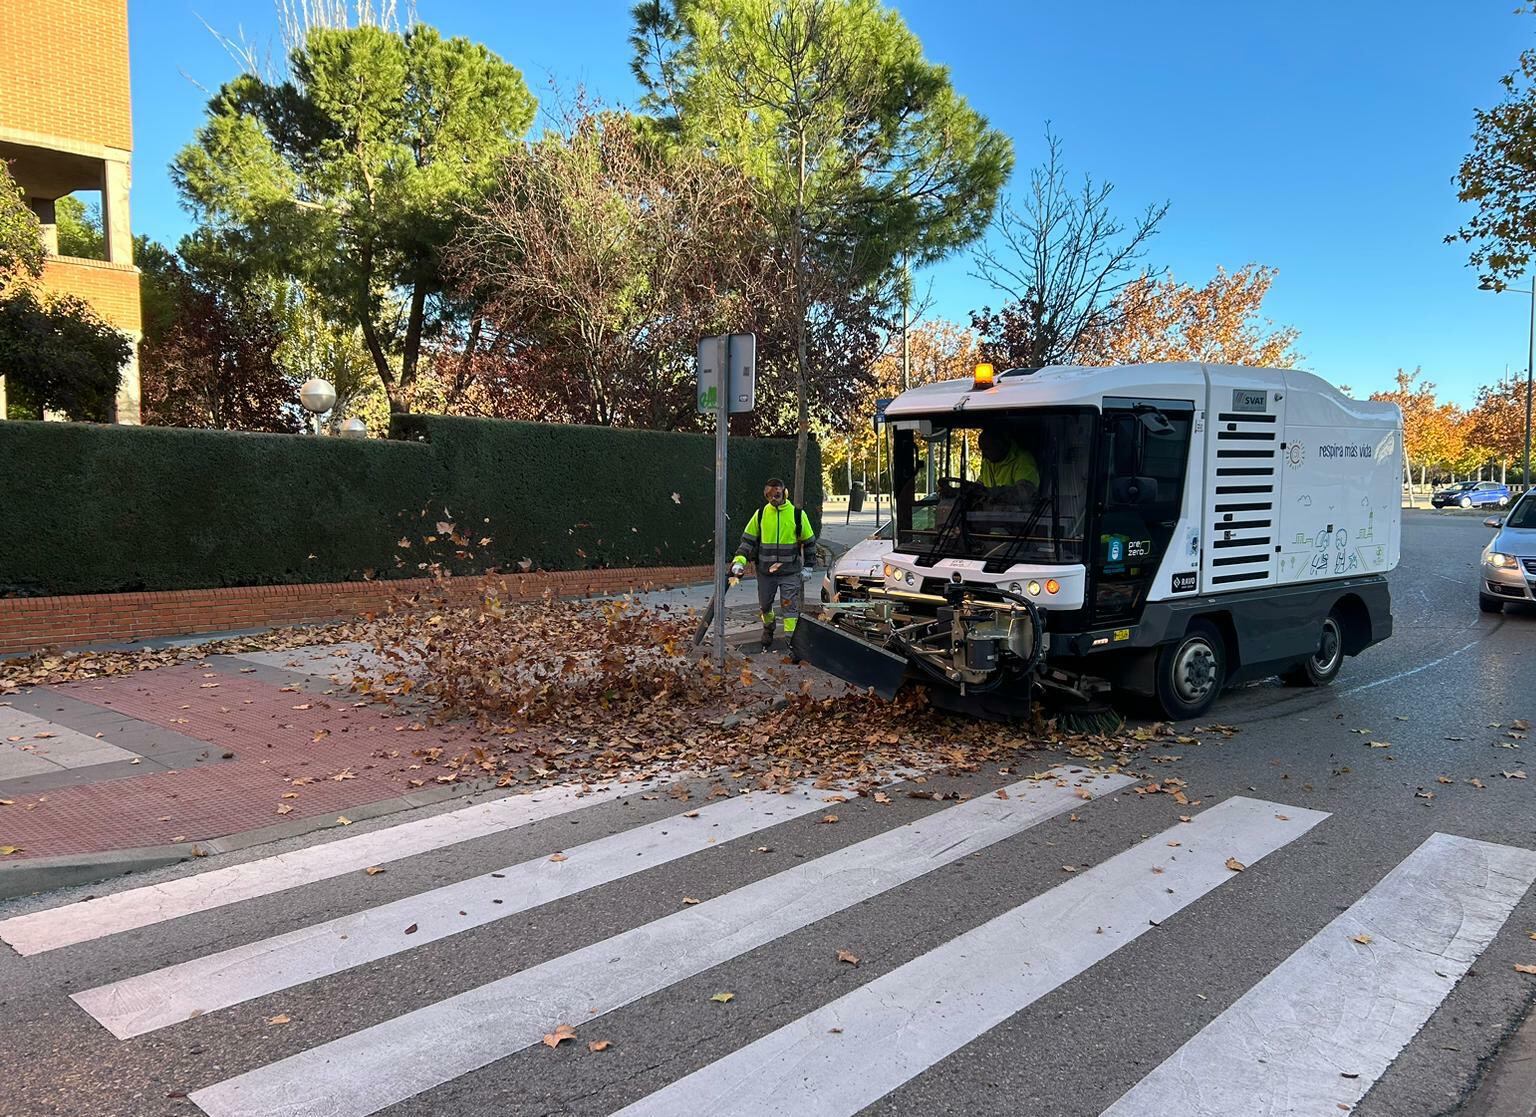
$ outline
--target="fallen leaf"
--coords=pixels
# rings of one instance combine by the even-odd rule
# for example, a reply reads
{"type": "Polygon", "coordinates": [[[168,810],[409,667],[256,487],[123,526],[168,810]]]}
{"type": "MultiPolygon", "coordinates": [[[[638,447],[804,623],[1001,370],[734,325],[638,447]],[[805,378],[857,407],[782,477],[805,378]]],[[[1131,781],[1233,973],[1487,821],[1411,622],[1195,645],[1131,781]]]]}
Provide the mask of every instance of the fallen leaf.
{"type": "Polygon", "coordinates": [[[701,902],[697,899],[686,895],[681,902],[685,905],[695,905],[701,902]]]}
{"type": "Polygon", "coordinates": [[[209,689],[216,688],[221,684],[215,683],[204,683],[200,684],[200,689],[209,689]]]}
{"type": "Polygon", "coordinates": [[[1352,941],[1362,945],[1368,945],[1374,940],[1370,934],[1362,933],[1352,937],[1352,941]]]}
{"type": "Polygon", "coordinates": [[[1289,816],[1282,814],[1276,814],[1275,817],[1278,820],[1285,821],[1289,821],[1289,816]]]}
{"type": "Polygon", "coordinates": [[[834,824],[839,821],[839,817],[834,814],[830,814],[823,816],[819,821],[824,824],[834,824]]]}
{"type": "Polygon", "coordinates": [[[280,1014],[267,1018],[266,1023],[274,1026],[286,1024],[290,1022],[290,1017],[285,1014],[280,1014]]]}
{"type": "Polygon", "coordinates": [[[1536,974],[1536,965],[1524,964],[1515,964],[1513,968],[1518,972],[1528,974],[1536,974]]]}
{"type": "Polygon", "coordinates": [[[873,796],[874,801],[878,804],[890,804],[892,801],[889,796],[882,792],[875,792],[873,796]]]}
{"type": "Polygon", "coordinates": [[[1005,789],[999,788],[994,794],[996,798],[1003,800],[1008,800],[1010,797],[1005,789]]]}
{"type": "Polygon", "coordinates": [[[24,847],[9,845],[0,845],[0,856],[9,856],[24,851],[24,847]]]}
{"type": "Polygon", "coordinates": [[[604,1040],[593,1041],[588,1043],[587,1048],[590,1052],[597,1053],[607,1050],[611,1045],[611,1041],[604,1040]]]}
{"type": "Polygon", "coordinates": [[[1083,787],[1078,787],[1074,789],[1075,795],[1079,798],[1085,800],[1091,800],[1093,797],[1092,793],[1083,787]]]}
{"type": "Polygon", "coordinates": [[[1245,871],[1246,867],[1243,863],[1239,862],[1235,857],[1230,857],[1225,861],[1225,865],[1230,871],[1239,872],[1245,871]]]}
{"type": "Polygon", "coordinates": [[[378,875],[386,872],[386,869],[380,866],[370,866],[365,869],[365,873],[370,876],[378,875]]]}
{"type": "Polygon", "coordinates": [[[283,803],[277,807],[276,812],[280,815],[285,815],[292,812],[294,808],[291,804],[283,803]]]}
{"type": "Polygon", "coordinates": [[[301,704],[292,706],[291,709],[301,711],[308,710],[312,707],[310,703],[301,704]]]}
{"type": "Polygon", "coordinates": [[[676,504],[681,504],[682,500],[679,493],[673,492],[671,496],[672,501],[676,504]]]}
{"type": "Polygon", "coordinates": [[[417,923],[413,923],[406,928],[405,928],[403,933],[408,935],[416,933],[418,929],[417,923]]]}
{"type": "Polygon", "coordinates": [[[1522,770],[1517,770],[1513,771],[1502,771],[1503,778],[1512,779],[1519,779],[1523,780],[1527,778],[1526,773],[1522,770]]]}
{"type": "Polygon", "coordinates": [[[1466,780],[1467,783],[1479,789],[1485,788],[1484,783],[1478,778],[1473,777],[1466,780]]]}
{"type": "Polygon", "coordinates": [[[1392,747],[1391,746],[1390,742],[1370,741],[1366,743],[1370,748],[1383,749],[1392,747]]]}
{"type": "Polygon", "coordinates": [[[723,1003],[728,1003],[734,999],[735,995],[733,992],[718,992],[709,999],[713,1002],[723,1003]]]}
{"type": "Polygon", "coordinates": [[[575,1039],[576,1033],[575,1029],[567,1024],[559,1024],[553,1032],[545,1035],[542,1040],[543,1044],[551,1048],[557,1048],[561,1043],[575,1039]]]}
{"type": "Polygon", "coordinates": [[[1062,865],[1061,867],[1062,871],[1069,873],[1074,873],[1078,871],[1077,866],[1067,865],[1062,865]]]}
{"type": "Polygon", "coordinates": [[[688,818],[697,818],[701,815],[697,809],[692,811],[686,812],[681,817],[688,818]]]}
{"type": "Polygon", "coordinates": [[[569,859],[562,853],[556,853],[549,858],[548,860],[552,862],[563,862],[569,859]]]}
{"type": "Polygon", "coordinates": [[[1421,798],[1427,800],[1431,800],[1435,797],[1435,793],[1421,788],[1415,791],[1415,798],[1421,798]]]}
{"type": "Polygon", "coordinates": [[[839,949],[836,955],[837,961],[847,963],[856,966],[859,964],[859,957],[844,949],[839,949]]]}
{"type": "Polygon", "coordinates": [[[336,823],[343,826],[351,825],[353,821],[345,816],[338,816],[336,823]]]}
{"type": "Polygon", "coordinates": [[[0,806],[9,806],[14,804],[14,800],[8,799],[0,799],[0,806]]]}
{"type": "Polygon", "coordinates": [[[1441,784],[1452,784],[1456,781],[1446,776],[1442,775],[1437,777],[1437,782],[1441,784]]]}

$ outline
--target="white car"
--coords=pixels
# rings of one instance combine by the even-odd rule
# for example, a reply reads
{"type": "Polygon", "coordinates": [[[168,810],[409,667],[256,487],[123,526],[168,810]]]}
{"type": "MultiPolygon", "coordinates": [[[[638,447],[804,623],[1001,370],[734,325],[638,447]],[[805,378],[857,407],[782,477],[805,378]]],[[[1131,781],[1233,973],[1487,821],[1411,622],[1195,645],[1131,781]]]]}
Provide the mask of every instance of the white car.
{"type": "Polygon", "coordinates": [[[883,567],[886,557],[893,552],[894,521],[889,520],[872,535],[852,546],[834,563],[822,580],[821,599],[824,603],[864,598],[870,587],[883,584],[883,567]]]}

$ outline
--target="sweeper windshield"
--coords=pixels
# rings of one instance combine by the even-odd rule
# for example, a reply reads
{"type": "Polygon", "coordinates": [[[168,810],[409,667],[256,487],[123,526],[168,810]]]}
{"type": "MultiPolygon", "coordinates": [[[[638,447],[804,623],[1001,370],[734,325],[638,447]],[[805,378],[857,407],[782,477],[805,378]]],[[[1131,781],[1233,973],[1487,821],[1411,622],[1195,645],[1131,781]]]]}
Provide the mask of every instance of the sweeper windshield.
{"type": "Polygon", "coordinates": [[[1004,570],[1013,563],[1084,563],[1096,411],[1083,408],[943,415],[932,419],[892,422],[897,550],[931,559],[947,557],[986,560],[987,569],[1004,570]]]}

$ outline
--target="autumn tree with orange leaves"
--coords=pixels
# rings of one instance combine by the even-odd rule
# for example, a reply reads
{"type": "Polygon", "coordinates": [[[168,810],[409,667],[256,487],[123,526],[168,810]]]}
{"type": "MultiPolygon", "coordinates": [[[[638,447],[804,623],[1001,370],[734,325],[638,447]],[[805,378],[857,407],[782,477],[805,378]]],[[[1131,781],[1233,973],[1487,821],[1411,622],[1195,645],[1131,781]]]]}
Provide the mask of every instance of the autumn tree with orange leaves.
{"type": "MultiPolygon", "coordinates": [[[[875,436],[873,421],[876,399],[897,397],[902,390],[902,351],[899,335],[892,335],[890,344],[871,366],[872,382],[861,390],[861,395],[843,426],[824,429],[821,434],[823,468],[831,487],[829,491],[845,492],[848,484],[848,462],[851,453],[854,476],[860,476],[866,462],[872,475],[875,468],[875,436]]],[[[930,319],[909,328],[908,386],[914,388],[930,383],[971,377],[976,362],[981,359],[979,344],[974,332],[949,320],[930,319]]]]}
{"type": "Polygon", "coordinates": [[[1275,279],[1275,269],[1249,264],[1230,274],[1221,269],[1201,288],[1179,282],[1172,276],[1141,276],[1117,294],[1108,315],[1082,338],[1077,359],[1083,364],[1102,365],[1165,361],[1193,361],[1261,367],[1294,367],[1299,355],[1294,351],[1299,332],[1294,327],[1277,327],[1263,315],[1263,302],[1275,279]]]}
{"type": "Polygon", "coordinates": [[[1395,403],[1402,409],[1405,453],[1405,478],[1411,482],[1413,468],[1418,467],[1420,484],[1425,483],[1430,468],[1458,461],[1466,451],[1467,429],[1463,413],[1452,404],[1439,402],[1434,383],[1422,379],[1422,368],[1416,368],[1412,373],[1398,369],[1395,390],[1372,393],[1370,400],[1395,403]]]}

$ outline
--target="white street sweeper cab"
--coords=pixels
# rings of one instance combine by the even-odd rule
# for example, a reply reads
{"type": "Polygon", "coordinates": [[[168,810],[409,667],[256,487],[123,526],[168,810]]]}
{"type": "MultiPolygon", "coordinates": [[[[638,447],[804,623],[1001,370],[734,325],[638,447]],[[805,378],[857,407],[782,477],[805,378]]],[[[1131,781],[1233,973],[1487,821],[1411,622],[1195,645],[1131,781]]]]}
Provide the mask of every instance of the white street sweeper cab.
{"type": "Polygon", "coordinates": [[[1326,685],[1349,657],[1390,636],[1392,623],[1386,577],[1399,561],[1402,420],[1396,405],[1351,400],[1316,375],[1298,371],[1171,363],[1110,367],[978,368],[976,378],[905,391],[888,406],[895,512],[894,547],[868,600],[830,605],[820,621],[803,620],[794,639],[800,656],[851,681],[890,694],[910,678],[929,682],[934,702],[986,716],[1023,716],[1037,696],[1092,703],[1115,691],[1153,698],[1170,718],[1201,715],[1227,685],[1277,674],[1300,685],[1326,685]]]}

